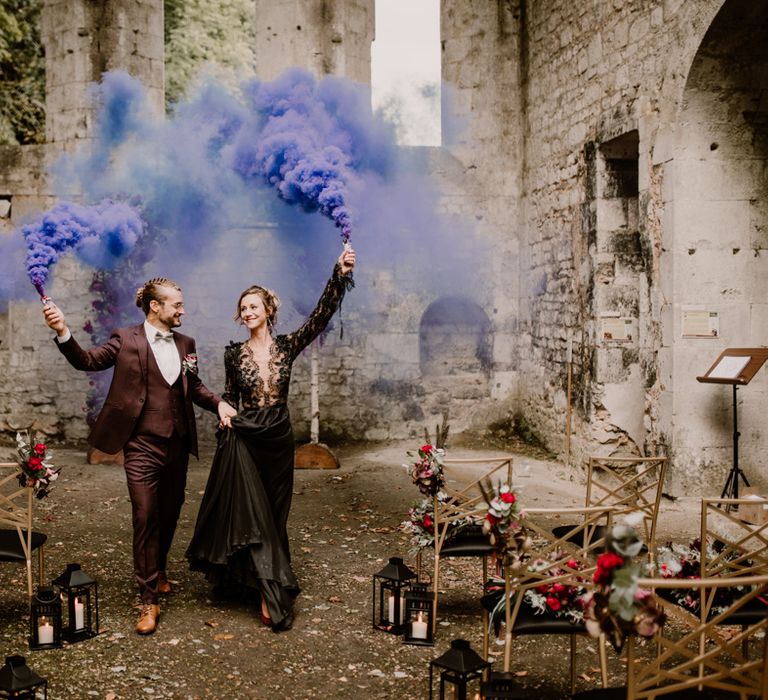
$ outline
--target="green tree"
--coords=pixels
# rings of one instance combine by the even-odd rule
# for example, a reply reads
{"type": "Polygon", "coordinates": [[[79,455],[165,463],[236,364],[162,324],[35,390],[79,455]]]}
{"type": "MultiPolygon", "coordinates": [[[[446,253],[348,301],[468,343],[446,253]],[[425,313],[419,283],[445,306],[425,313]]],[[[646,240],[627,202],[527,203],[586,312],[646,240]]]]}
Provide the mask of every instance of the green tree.
{"type": "Polygon", "coordinates": [[[252,75],[254,70],[255,9],[253,0],[165,0],[165,43],[166,103],[169,107],[183,97],[202,75],[204,70],[224,80],[239,76],[252,75]]]}
{"type": "Polygon", "coordinates": [[[45,139],[45,72],[44,55],[39,30],[41,0],[0,0],[0,144],[20,144],[43,143],[45,139]]]}

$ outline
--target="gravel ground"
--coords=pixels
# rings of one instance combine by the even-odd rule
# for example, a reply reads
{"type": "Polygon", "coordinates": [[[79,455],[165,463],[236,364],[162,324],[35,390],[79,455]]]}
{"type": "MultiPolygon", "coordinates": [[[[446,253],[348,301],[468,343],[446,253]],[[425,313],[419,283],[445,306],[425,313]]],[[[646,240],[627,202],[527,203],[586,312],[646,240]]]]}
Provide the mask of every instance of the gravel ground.
{"type": "MultiPolygon", "coordinates": [[[[481,570],[479,560],[449,559],[442,564],[440,616],[435,647],[404,646],[398,637],[371,629],[371,575],[381,569],[389,556],[403,556],[413,569],[415,560],[398,525],[419,495],[402,466],[411,443],[341,445],[336,450],[342,466],[337,470],[298,470],[290,526],[294,567],[302,587],[294,629],[278,635],[260,624],[257,607],[247,601],[215,601],[202,575],[188,571],[182,554],[190,538],[210,462],[210,452],[191,462],[186,500],[171,556],[170,577],[176,590],[161,603],[162,616],[156,634],[143,638],[134,633],[137,597],[132,581],[130,507],[122,468],[112,465],[88,465],[83,449],[56,449],[55,462],[63,468],[56,490],[36,508],[37,527],[48,534],[46,578],[50,581],[71,562],[77,562],[99,582],[101,632],[96,638],[54,650],[31,652],[26,643],[28,616],[23,566],[0,566],[0,637],[5,655],[24,654],[32,668],[48,680],[50,700],[170,698],[176,699],[243,698],[389,698],[421,700],[428,697],[428,662],[446,650],[453,638],[466,638],[479,652],[482,638],[479,601],[481,570]]],[[[565,698],[568,672],[567,640],[530,637],[515,642],[513,666],[522,686],[541,698],[565,698]]],[[[584,490],[560,465],[531,450],[515,456],[515,470],[525,503],[543,506],[578,505],[584,490]]],[[[660,522],[661,537],[687,539],[698,527],[698,506],[692,498],[665,501],[660,522]]],[[[580,638],[578,660],[579,688],[593,687],[598,681],[594,642],[580,638]]],[[[478,442],[451,450],[451,457],[501,453],[478,442]]],[[[612,679],[618,683],[624,675],[620,661],[610,653],[612,679]]],[[[492,653],[501,667],[501,647],[494,647],[492,653]]]]}

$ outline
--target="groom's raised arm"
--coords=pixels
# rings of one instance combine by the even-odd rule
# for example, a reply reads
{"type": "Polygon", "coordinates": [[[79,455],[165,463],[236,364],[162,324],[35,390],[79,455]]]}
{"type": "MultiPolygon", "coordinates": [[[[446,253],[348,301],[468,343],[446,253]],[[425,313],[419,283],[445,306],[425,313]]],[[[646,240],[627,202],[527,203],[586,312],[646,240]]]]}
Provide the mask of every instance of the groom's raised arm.
{"type": "Polygon", "coordinates": [[[66,323],[64,315],[56,305],[50,302],[43,309],[45,320],[48,326],[58,334],[55,340],[56,345],[71,365],[76,369],[83,371],[100,371],[113,366],[122,343],[122,338],[115,332],[107,342],[99,346],[86,350],[79,345],[72,335],[66,323]]]}

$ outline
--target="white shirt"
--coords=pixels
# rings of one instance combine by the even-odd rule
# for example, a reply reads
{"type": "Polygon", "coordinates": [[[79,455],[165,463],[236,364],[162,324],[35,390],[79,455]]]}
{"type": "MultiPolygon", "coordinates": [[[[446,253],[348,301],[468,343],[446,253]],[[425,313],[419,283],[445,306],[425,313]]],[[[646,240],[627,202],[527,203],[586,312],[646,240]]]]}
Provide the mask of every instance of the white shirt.
{"type": "Polygon", "coordinates": [[[156,328],[148,322],[144,321],[144,328],[146,335],[161,373],[170,386],[179,378],[181,370],[181,361],[172,332],[156,328]],[[170,336],[170,340],[164,340],[157,337],[157,333],[170,336]]]}

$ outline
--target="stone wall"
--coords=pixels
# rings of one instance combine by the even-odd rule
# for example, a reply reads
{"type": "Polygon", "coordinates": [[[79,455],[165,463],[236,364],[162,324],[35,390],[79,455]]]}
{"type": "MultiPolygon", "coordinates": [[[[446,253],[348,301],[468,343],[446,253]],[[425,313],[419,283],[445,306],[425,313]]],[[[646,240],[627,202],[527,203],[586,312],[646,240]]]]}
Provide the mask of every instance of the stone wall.
{"type": "MultiPolygon", "coordinates": [[[[762,5],[720,0],[503,0],[493,3],[442,0],[441,9],[443,76],[451,95],[444,117],[444,147],[412,150],[407,155],[426,163],[439,192],[438,209],[447,218],[462,219],[488,252],[487,265],[473,270],[474,282],[446,293],[424,292],[417,269],[359,269],[359,285],[371,291],[368,305],[344,307],[345,337],[332,331],[321,352],[321,438],[385,439],[417,435],[449,408],[453,430],[476,427],[519,410],[552,448],[565,458],[568,348],[572,347],[572,434],[568,457],[575,465],[590,453],[665,452],[673,458],[667,491],[718,493],[731,459],[730,389],[695,382],[723,348],[764,346],[768,320],[763,264],[767,245],[765,192],[768,61],[762,43],[768,16],[762,5]],[[717,338],[682,338],[682,314],[697,304],[721,321],[717,338]]],[[[150,85],[158,105],[162,104],[162,3],[127,0],[102,2],[48,0],[44,32],[49,53],[49,146],[0,150],[0,221],[7,231],[28,211],[52,201],[44,174],[58,152],[91,134],[84,86],[106,68],[125,67],[150,85]]],[[[374,0],[257,0],[257,71],[266,80],[292,65],[369,82],[374,0]]],[[[37,302],[15,301],[0,319],[0,372],[5,430],[27,424],[33,414],[42,426],[72,440],[83,436],[82,406],[88,379],[65,368],[39,319],[37,302]]],[[[223,385],[222,340],[237,330],[221,325],[229,313],[228,301],[190,298],[188,330],[198,338],[204,379],[216,391],[223,385]]],[[[766,370],[740,393],[743,462],[753,484],[765,484],[758,469],[766,437],[760,418],[768,389],[766,370]]],[[[89,273],[70,261],[59,266],[52,293],[65,300],[75,329],[87,318],[89,273]]],[[[309,430],[308,356],[296,363],[290,403],[300,438],[309,430]]],[[[253,238],[232,235],[217,253],[225,259],[253,238]]],[[[199,271],[201,284],[216,287],[216,265],[199,271]]],[[[204,419],[202,434],[210,440],[213,422],[204,419]]]]}
{"type": "Polygon", "coordinates": [[[262,80],[274,79],[287,68],[296,66],[305,68],[318,77],[328,74],[342,76],[366,84],[370,84],[370,45],[374,38],[374,0],[255,0],[257,22],[255,55],[256,71],[262,80]]]}
{"type": "MultiPolygon", "coordinates": [[[[695,382],[724,347],[764,344],[766,329],[757,281],[745,262],[733,268],[734,250],[748,248],[759,260],[765,238],[756,232],[765,221],[759,212],[764,184],[765,153],[751,145],[752,172],[741,165],[710,181],[728,190],[717,193],[701,178],[703,151],[687,156],[679,141],[688,139],[690,119],[683,111],[686,85],[697,50],[710,71],[726,50],[737,54],[740,41],[756,49],[744,27],[765,27],[764,9],[745,19],[736,12],[729,25],[718,30],[731,41],[708,48],[704,37],[723,5],[722,1],[594,2],[575,4],[556,1],[528,3],[525,223],[522,247],[530,256],[522,263],[521,307],[527,311],[521,394],[523,409],[544,435],[562,434],[564,424],[567,336],[574,339],[574,411],[573,461],[578,463],[586,454],[637,451],[653,454],[663,450],[674,458],[668,489],[713,493],[723,481],[731,460],[727,396],[695,382]],[[721,313],[728,337],[716,342],[681,340],[681,306],[698,303],[721,313]],[[606,191],[617,158],[610,148],[635,134],[637,187],[634,196],[615,197],[606,191]],[[695,207],[718,223],[691,231],[690,208],[680,218],[674,199],[690,200],[690,191],[697,191],[695,207]],[[633,331],[631,341],[604,340],[606,311],[628,320],[633,331]],[[746,204],[740,240],[726,233],[723,218],[733,208],[726,200],[740,199],[746,204]],[[691,236],[710,253],[692,270],[688,250],[681,250],[681,241],[691,236]],[[724,268],[743,280],[737,291],[725,292],[724,268]],[[697,279],[714,290],[708,296],[696,291],[697,279]],[[696,158],[696,166],[681,172],[681,162],[696,158]]],[[[743,69],[741,98],[721,85],[704,98],[740,120],[746,96],[758,101],[766,71],[761,54],[734,59],[743,69]]],[[[750,425],[750,453],[746,458],[756,467],[765,433],[754,423],[750,425]]],[[[718,142],[716,123],[729,121],[715,116],[707,120],[706,139],[718,142]]],[[[765,385],[750,390],[762,401],[765,385]]],[[[749,129],[742,127],[738,138],[742,144],[749,129]]],[[[549,439],[550,445],[562,448],[562,441],[549,439]]]]}

